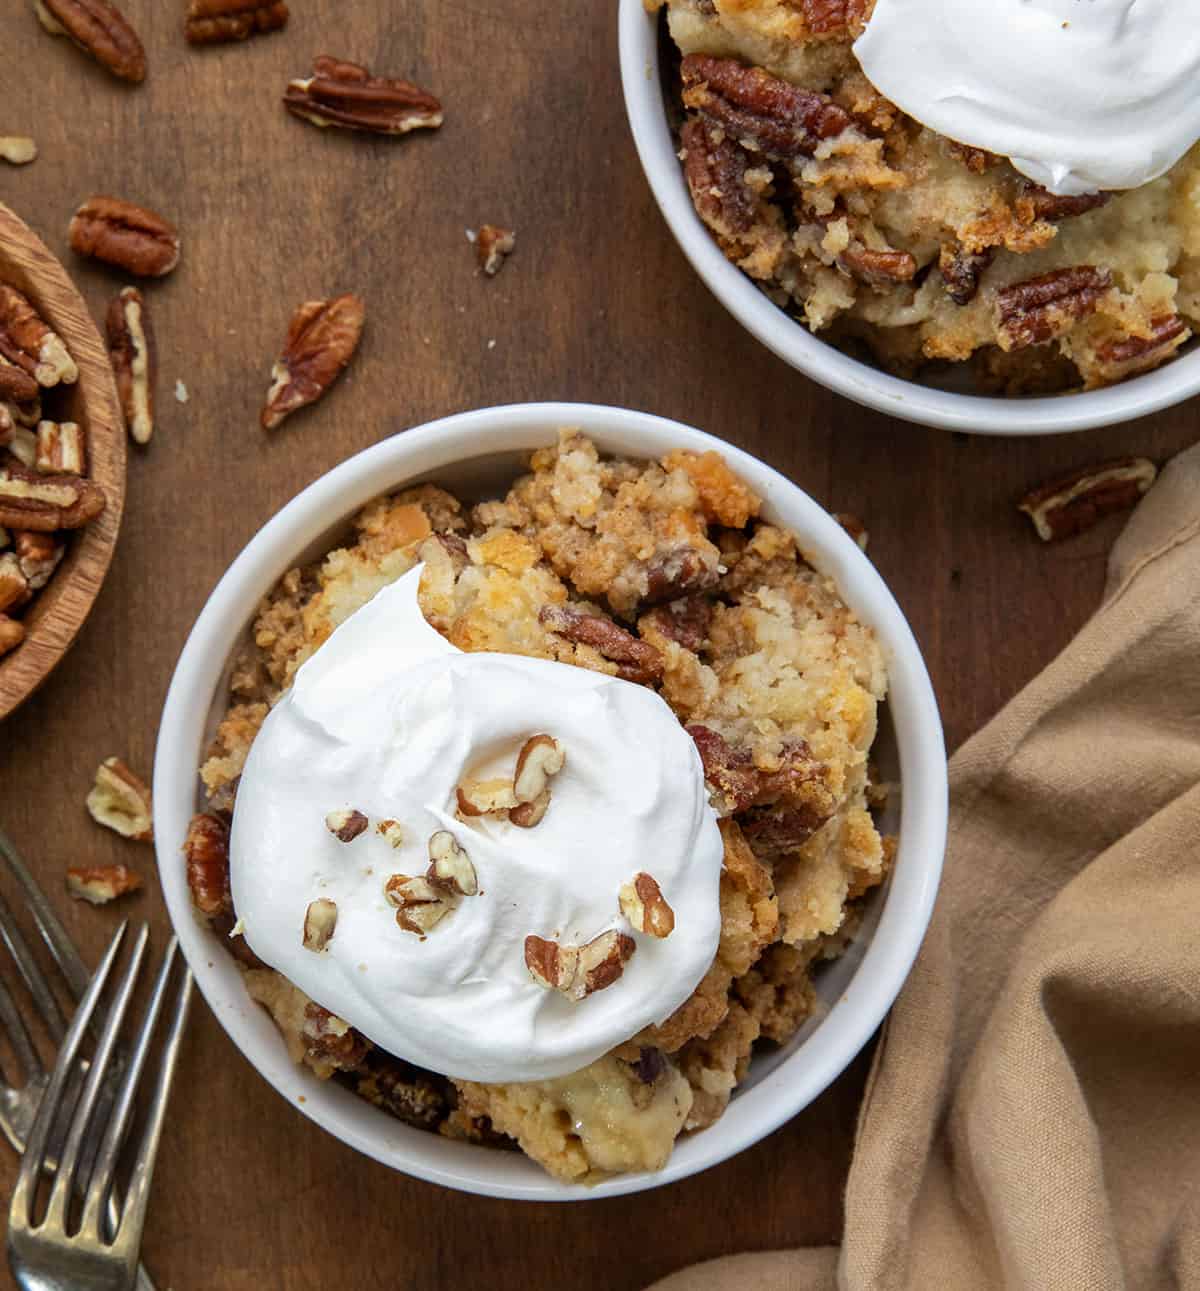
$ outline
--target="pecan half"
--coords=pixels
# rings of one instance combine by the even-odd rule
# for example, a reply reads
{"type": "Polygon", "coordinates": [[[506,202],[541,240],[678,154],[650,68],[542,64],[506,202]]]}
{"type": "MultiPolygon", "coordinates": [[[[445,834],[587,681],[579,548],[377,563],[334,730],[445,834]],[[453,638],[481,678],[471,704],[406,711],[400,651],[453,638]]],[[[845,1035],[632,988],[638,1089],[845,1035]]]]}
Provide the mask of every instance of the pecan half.
{"type": "Polygon", "coordinates": [[[1011,350],[1048,342],[1068,330],[1079,320],[1094,311],[1099,301],[1112,286],[1110,271],[1089,264],[1056,270],[1005,288],[998,292],[999,340],[1002,349],[1011,350]]]}
{"type": "Polygon", "coordinates": [[[86,799],[87,811],[96,822],[131,840],[146,842],[153,842],[152,803],[150,788],[118,757],[109,757],[97,768],[93,787],[86,799]]]}
{"type": "Polygon", "coordinates": [[[615,983],[622,975],[624,967],[636,949],[636,943],[626,934],[611,930],[601,934],[582,947],[565,945],[533,935],[526,936],[524,947],[524,957],[527,969],[538,984],[562,994],[575,1003],[615,983]]]}
{"type": "Polygon", "coordinates": [[[183,846],[187,881],[193,904],[199,913],[209,919],[231,915],[233,911],[229,873],[229,828],[220,818],[207,814],[197,814],[190,822],[183,846]]]}
{"type": "Polygon", "coordinates": [[[1106,515],[1133,507],[1153,484],[1157,476],[1157,469],[1153,462],[1143,458],[1122,458],[1082,469],[1054,480],[1029,493],[1018,505],[1020,510],[1029,516],[1039,537],[1045,541],[1053,541],[1075,535],[1091,527],[1106,515]]]}
{"type": "Polygon", "coordinates": [[[512,230],[499,226],[488,224],[482,224],[476,233],[474,243],[477,260],[483,273],[488,276],[495,276],[515,247],[515,234],[512,230]]]}
{"type": "Polygon", "coordinates": [[[853,245],[837,256],[837,264],[847,275],[869,285],[880,287],[891,287],[911,281],[916,274],[918,266],[915,259],[910,253],[893,250],[878,250],[859,245],[853,245]]]}
{"type": "Polygon", "coordinates": [[[659,883],[649,873],[639,872],[630,883],[620,886],[618,897],[620,911],[636,930],[661,939],[668,937],[674,929],[675,921],[674,912],[662,893],[659,883]]]}
{"type": "Polygon", "coordinates": [[[696,210],[707,225],[724,238],[734,238],[749,231],[754,222],[757,198],[746,183],[745,174],[750,165],[748,154],[729,134],[698,116],[687,119],[681,131],[684,175],[696,210]]]}
{"type": "Polygon", "coordinates": [[[172,272],[180,259],[180,237],[175,227],[156,212],[119,198],[97,194],[90,198],[77,209],[68,227],[68,242],[77,254],[89,256],[141,277],[160,277],[172,272]]]}
{"type": "Polygon", "coordinates": [[[994,259],[995,249],[989,248],[977,253],[969,252],[959,244],[943,246],[940,253],[938,266],[946,293],[955,304],[965,307],[976,296],[981,278],[994,259]]]}
{"type": "Polygon", "coordinates": [[[25,628],[21,622],[0,614],[0,658],[9,653],[23,642],[25,635],[25,628]]]}
{"type": "Polygon", "coordinates": [[[64,474],[81,475],[86,471],[86,451],[84,435],[80,426],[73,422],[57,422],[42,420],[37,429],[35,469],[39,474],[52,475],[64,474]]]}
{"type": "Polygon", "coordinates": [[[336,903],[328,898],[319,898],[309,903],[306,909],[302,933],[302,945],[314,953],[321,953],[325,951],[336,930],[338,911],[336,903]]]}
{"type": "Polygon", "coordinates": [[[0,525],[10,528],[42,532],[83,527],[105,509],[105,494],[99,486],[76,475],[43,476],[11,462],[0,469],[0,525]]]}
{"type": "MultiPolygon", "coordinates": [[[[71,384],[78,379],[78,369],[59,336],[48,326],[23,294],[5,283],[0,283],[0,356],[26,373],[41,387],[52,387],[60,383],[71,384]]],[[[8,395],[23,403],[34,396],[8,395]]]]}
{"type": "Polygon", "coordinates": [[[481,781],[465,781],[456,787],[457,812],[463,817],[478,817],[491,814],[502,814],[518,804],[513,789],[512,780],[496,778],[481,781]]]}
{"type": "Polygon", "coordinates": [[[13,165],[22,165],[29,164],[37,158],[38,152],[37,145],[32,138],[25,136],[0,136],[0,159],[13,165]]]}
{"type": "Polygon", "coordinates": [[[1103,382],[1112,383],[1152,370],[1170,359],[1191,336],[1192,332],[1179,316],[1171,315],[1153,320],[1151,336],[1144,338],[1131,336],[1101,343],[1094,352],[1094,369],[1098,378],[1103,382]]]}
{"type": "Polygon", "coordinates": [[[349,843],[361,835],[368,828],[368,817],[357,809],[339,809],[327,813],[325,817],[325,826],[340,842],[349,843]]]}
{"type": "Polygon", "coordinates": [[[811,156],[821,141],[839,135],[853,123],[848,113],[824,94],[794,86],[763,71],[734,60],[691,54],[682,59],[683,103],[721,125],[738,142],[773,159],[784,160],[811,156]]]}
{"type": "Polygon", "coordinates": [[[104,904],[126,894],[141,890],[142,878],[122,863],[104,866],[70,867],[66,873],[66,883],[69,894],[76,899],[83,900],[95,905],[104,904]]]}
{"type": "Polygon", "coordinates": [[[389,135],[401,135],[416,129],[440,127],[443,120],[442,105],[436,97],[407,80],[372,76],[366,67],[325,56],[314,59],[312,76],[290,80],[283,98],[284,106],[295,115],[321,128],[332,126],[389,135]]]}
{"type": "Polygon", "coordinates": [[[253,35],[269,33],[283,28],[288,21],[289,11],[283,0],[191,0],[185,20],[185,39],[195,46],[244,40],[253,35]]]}
{"type": "Polygon", "coordinates": [[[1079,215],[1106,205],[1114,195],[1110,192],[1101,192],[1072,196],[1055,194],[1039,185],[1024,180],[1016,204],[1018,216],[1027,222],[1042,220],[1053,222],[1079,215]]]}
{"type": "Polygon", "coordinates": [[[662,654],[653,646],[637,638],[608,619],[591,614],[572,606],[544,605],[539,613],[539,622],[551,631],[573,642],[587,645],[617,665],[619,678],[645,684],[660,680],[663,670],[662,654]]]}
{"type": "Polygon", "coordinates": [[[273,429],[293,412],[320,399],[349,363],[359,343],[365,318],[365,306],[361,297],[348,293],[331,299],[305,302],[296,311],[289,325],[282,354],[271,370],[272,383],[260,419],[264,429],[273,429]]]}
{"type": "Polygon", "coordinates": [[[153,335],[143,296],[138,287],[126,286],[111,303],[106,318],[107,345],[127,430],[135,442],[145,445],[153,435],[156,373],[155,349],[153,335]]]}
{"type": "Polygon", "coordinates": [[[34,0],[35,12],[43,28],[52,35],[64,35],[116,77],[135,83],[143,81],[146,74],[146,59],[143,46],[137,34],[128,21],[110,0],[34,0]]]}

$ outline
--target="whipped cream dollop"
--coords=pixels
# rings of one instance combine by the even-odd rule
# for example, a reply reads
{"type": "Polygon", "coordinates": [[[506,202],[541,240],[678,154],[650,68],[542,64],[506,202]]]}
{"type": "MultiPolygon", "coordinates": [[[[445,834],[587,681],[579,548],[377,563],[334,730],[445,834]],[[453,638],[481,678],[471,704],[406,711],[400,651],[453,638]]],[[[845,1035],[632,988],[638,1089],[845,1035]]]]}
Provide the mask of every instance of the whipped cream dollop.
{"type": "Polygon", "coordinates": [[[491,1083],[550,1078],[580,1069],[646,1026],[664,1021],[691,993],[714,959],[720,933],[719,886],[723,848],[694,744],[666,703],[650,689],[566,664],[505,654],[460,652],[428,625],[417,604],[420,565],[348,618],[301,668],[253,742],[239,786],[231,838],[231,889],[247,942],[258,956],[389,1053],[443,1074],[491,1083]],[[550,733],[565,751],[565,767],[552,779],[549,809],[540,824],[524,830],[497,816],[458,819],[455,788],[464,780],[511,774],[521,744],[536,733],[550,733]],[[383,891],[388,876],[426,874],[429,838],[438,830],[451,830],[474,866],[480,892],[462,900],[423,940],[399,927],[383,891]],[[577,1002],[534,982],[523,959],[527,934],[580,945],[613,928],[635,937],[636,949],[616,983],[577,1002]],[[639,870],[652,874],[675,913],[675,929],[665,940],[635,932],[618,911],[618,892],[639,870]],[[337,904],[336,930],[319,954],[301,944],[306,908],[321,897],[337,904]],[[365,812],[371,827],[347,844],[332,836],[324,817],[339,808],[365,812]],[[398,821],[403,844],[397,849],[376,828],[381,820],[398,821]]]}
{"type": "Polygon", "coordinates": [[[1010,158],[1017,170],[1058,195],[1079,195],[1103,189],[1133,189],[1165,173],[1200,137],[1200,12],[1183,0],[918,0],[877,0],[871,20],[853,49],[870,82],[910,116],[955,141],[1010,158]]]}

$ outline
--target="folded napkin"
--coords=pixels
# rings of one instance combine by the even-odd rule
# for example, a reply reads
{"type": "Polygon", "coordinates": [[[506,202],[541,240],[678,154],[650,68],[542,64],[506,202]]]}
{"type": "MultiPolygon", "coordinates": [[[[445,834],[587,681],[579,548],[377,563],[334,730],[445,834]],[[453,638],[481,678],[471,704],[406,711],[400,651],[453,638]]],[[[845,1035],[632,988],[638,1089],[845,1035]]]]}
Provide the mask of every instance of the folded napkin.
{"type": "Polygon", "coordinates": [[[1200,1288],[1200,446],[1172,462],[1132,518],[1112,554],[1104,603],[1070,647],[952,759],[949,849],[942,887],[924,947],[887,1023],[868,1082],[847,1189],[844,1242],[837,1248],[736,1256],[682,1271],[657,1284],[653,1291],[1101,1291],[1200,1288]]]}

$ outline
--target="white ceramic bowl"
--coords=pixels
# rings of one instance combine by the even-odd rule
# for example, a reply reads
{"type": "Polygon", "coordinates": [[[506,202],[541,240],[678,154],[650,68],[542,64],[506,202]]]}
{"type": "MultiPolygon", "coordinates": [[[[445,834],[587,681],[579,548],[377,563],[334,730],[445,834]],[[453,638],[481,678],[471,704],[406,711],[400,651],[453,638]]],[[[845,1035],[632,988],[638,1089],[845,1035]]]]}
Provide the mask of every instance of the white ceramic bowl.
{"type": "Polygon", "coordinates": [[[893,1001],[910,968],[930,916],[941,867],[947,818],[947,786],[943,739],[936,703],[917,645],[896,603],[869,561],[831,517],[787,479],[740,450],[686,426],[649,415],[596,405],[532,404],[497,408],[453,416],[378,443],[350,459],[304,490],[263,527],[228,570],[203,609],[180,657],[163,712],[154,773],[154,821],[162,889],[182,947],[206,1000],[235,1043],[265,1078],[306,1115],[345,1142],[389,1166],[445,1186],[501,1197],[550,1200],[602,1197],[656,1187],[715,1164],[762,1138],[820,1094],[868,1041],[893,1001]],[[327,550],[347,530],[349,518],[370,498],[405,485],[432,479],[471,499],[496,496],[515,478],[527,450],[552,443],[561,425],[580,426],[605,452],[655,458],[675,448],[716,449],[765,500],[765,514],[795,531],[808,558],[836,579],[848,603],[875,629],[887,656],[892,683],[876,749],[887,775],[902,784],[887,827],[900,833],[899,848],[891,880],[871,904],[864,932],[849,952],[824,970],[817,987],[825,1008],[785,1048],[759,1056],[723,1118],[709,1129],[681,1140],[663,1172],[620,1176],[590,1188],[559,1184],[522,1156],[459,1143],[407,1126],[333,1082],[321,1082],[290,1061],[274,1024],[247,996],[233,959],[193,917],[180,851],[189,819],[200,803],[197,767],[225,705],[228,664],[262,598],[286,570],[327,550]]]}
{"type": "Polygon", "coordinates": [[[1081,430],[1129,420],[1177,404],[1200,391],[1200,346],[1164,367],[1111,388],[1053,397],[1003,399],[949,391],[897,378],[847,356],[821,340],[771,302],[752,281],[726,258],[693,207],[664,109],[658,43],[659,14],[648,13],[642,0],[619,0],[619,55],[626,107],[639,157],[655,198],[683,252],[710,290],[744,327],[784,361],[826,387],[861,404],[903,419],[966,433],[1006,435],[1041,435],[1081,430]]]}

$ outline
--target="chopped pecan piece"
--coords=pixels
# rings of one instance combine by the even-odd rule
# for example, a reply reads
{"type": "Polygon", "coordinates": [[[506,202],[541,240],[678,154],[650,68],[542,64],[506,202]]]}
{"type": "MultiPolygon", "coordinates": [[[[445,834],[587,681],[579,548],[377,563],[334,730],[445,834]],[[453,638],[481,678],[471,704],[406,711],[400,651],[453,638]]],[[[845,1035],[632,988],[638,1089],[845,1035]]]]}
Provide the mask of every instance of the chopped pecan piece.
{"type": "Polygon", "coordinates": [[[362,298],[351,292],[329,300],[307,301],[298,308],[289,325],[282,354],[271,369],[272,382],[260,420],[265,429],[274,429],[290,414],[322,397],[349,363],[359,343],[365,318],[365,306],[362,298]]]}
{"type": "Polygon", "coordinates": [[[1040,185],[1025,181],[1015,204],[1019,216],[1026,221],[1043,220],[1052,222],[1076,216],[1106,205],[1114,195],[1110,192],[1101,192],[1072,196],[1054,194],[1040,185]]]}
{"type": "Polygon", "coordinates": [[[97,768],[93,787],[86,799],[87,810],[96,822],[131,840],[146,842],[153,842],[153,823],[151,790],[119,757],[109,757],[97,768]]]}
{"type": "Polygon", "coordinates": [[[373,1046],[371,1042],[352,1028],[346,1022],[312,1000],[306,1006],[302,1031],[306,1046],[305,1059],[320,1073],[329,1074],[332,1070],[355,1072],[361,1069],[366,1058],[373,1046]]]}
{"type": "Polygon", "coordinates": [[[495,778],[481,781],[466,781],[456,787],[457,811],[463,817],[475,817],[506,812],[517,804],[511,779],[495,778]]]}
{"type": "Polygon", "coordinates": [[[630,883],[624,884],[619,889],[619,909],[634,929],[661,939],[668,937],[674,929],[675,917],[672,908],[663,895],[659,884],[649,873],[639,872],[630,883]]]}
{"type": "Polygon", "coordinates": [[[1157,477],[1157,469],[1153,462],[1143,458],[1122,458],[1085,468],[1052,481],[1031,492],[1019,504],[1019,509],[1029,516],[1040,538],[1051,541],[1075,535],[1091,527],[1106,515],[1133,507],[1152,485],[1157,477]]]}
{"type": "Polygon", "coordinates": [[[635,951],[636,945],[632,938],[614,929],[601,934],[582,947],[565,945],[533,935],[526,936],[524,947],[524,957],[527,969],[538,984],[560,993],[575,1002],[611,985],[621,977],[624,967],[635,951]]]}
{"type": "Polygon", "coordinates": [[[102,512],[105,506],[105,496],[102,489],[90,481],[75,475],[43,476],[11,461],[0,470],[0,525],[10,528],[43,532],[82,527],[102,512]]]}
{"type": "Polygon", "coordinates": [[[34,0],[35,13],[44,29],[52,35],[64,35],[118,78],[135,83],[143,81],[146,74],[146,59],[143,46],[134,29],[110,0],[34,0]]]}
{"type": "Polygon", "coordinates": [[[83,867],[69,867],[66,873],[66,882],[69,894],[73,897],[97,905],[104,904],[124,895],[140,890],[143,884],[140,876],[123,864],[83,867]]]}
{"type": "Polygon", "coordinates": [[[348,843],[360,836],[368,828],[368,817],[357,809],[340,809],[328,812],[325,817],[325,824],[330,833],[341,842],[348,843]]]}
{"type": "Polygon", "coordinates": [[[825,94],[797,87],[738,61],[693,54],[682,59],[683,102],[723,127],[738,142],[773,159],[784,160],[811,156],[820,142],[842,133],[853,123],[849,114],[825,94]]]}
{"type": "Polygon", "coordinates": [[[376,827],[376,831],[393,849],[399,849],[403,844],[404,838],[402,829],[398,821],[389,818],[379,821],[376,827]]]}
{"type": "Polygon", "coordinates": [[[1096,349],[1094,356],[1094,369],[1102,382],[1113,383],[1152,370],[1169,360],[1191,336],[1191,331],[1179,316],[1171,315],[1153,320],[1151,336],[1144,338],[1131,336],[1101,343],[1096,349]]]}
{"type": "Polygon", "coordinates": [[[509,822],[521,828],[532,828],[539,824],[544,818],[549,806],[551,795],[548,788],[534,798],[528,801],[519,803],[508,811],[509,822]]]}
{"type": "Polygon", "coordinates": [[[154,339],[143,296],[138,287],[126,286],[111,303],[106,318],[107,344],[127,430],[135,442],[144,446],[153,435],[156,371],[154,339]]]}
{"type": "Polygon", "coordinates": [[[490,224],[482,224],[476,233],[474,243],[476,256],[480,267],[486,276],[495,276],[515,247],[515,233],[510,229],[490,224]]]}
{"type": "Polygon", "coordinates": [[[13,549],[22,573],[27,580],[30,591],[38,591],[44,587],[61,561],[65,552],[65,543],[53,533],[26,531],[18,531],[13,534],[13,549]]]}
{"type": "Polygon", "coordinates": [[[694,595],[677,599],[648,611],[638,623],[642,633],[655,632],[695,653],[701,652],[708,640],[713,610],[712,601],[703,595],[694,595]]]}
{"type": "Polygon", "coordinates": [[[645,1084],[652,1084],[666,1071],[668,1063],[661,1049],[651,1046],[640,1046],[638,1061],[633,1066],[639,1080],[645,1084]]]}
{"type": "Polygon", "coordinates": [[[746,233],[753,225],[757,199],[746,183],[745,174],[750,164],[747,152],[724,131],[697,117],[690,117],[681,129],[681,139],[685,177],[696,209],[703,220],[719,235],[730,238],[746,233]]]}
{"type": "Polygon", "coordinates": [[[911,281],[916,274],[918,266],[915,259],[910,253],[893,250],[878,250],[855,244],[849,247],[837,257],[837,264],[847,275],[869,285],[880,287],[890,287],[911,281]]]}
{"type": "Polygon", "coordinates": [[[50,475],[66,474],[81,475],[86,471],[86,451],[83,431],[76,422],[56,422],[44,420],[37,427],[35,469],[39,474],[50,475]]]}
{"type": "Polygon", "coordinates": [[[478,894],[478,883],[475,869],[468,855],[451,832],[446,830],[438,830],[430,838],[428,844],[430,863],[426,877],[432,883],[441,887],[458,896],[473,896],[478,894]]]}
{"type": "Polygon", "coordinates": [[[314,953],[320,953],[325,951],[336,930],[338,911],[336,903],[328,898],[319,898],[309,903],[306,909],[302,933],[302,945],[314,953]]]}
{"type": "Polygon", "coordinates": [[[960,244],[943,246],[939,258],[939,269],[947,295],[957,305],[964,306],[970,303],[977,293],[981,277],[994,259],[995,249],[989,248],[977,253],[968,252],[960,244]]]}
{"type": "Polygon", "coordinates": [[[546,628],[570,641],[587,645],[617,665],[619,678],[645,684],[660,680],[663,670],[662,656],[654,646],[637,638],[608,619],[570,606],[544,605],[539,614],[539,620],[546,628]]]}
{"type": "Polygon", "coordinates": [[[69,225],[68,236],[71,247],[77,254],[89,256],[115,266],[135,276],[160,277],[169,273],[177,266],[180,256],[180,238],[175,226],[155,212],[120,198],[98,195],[90,198],[78,208],[69,225]]]}
{"type": "Polygon", "coordinates": [[[853,39],[861,34],[870,0],[798,0],[798,6],[808,32],[813,35],[824,36],[847,34],[853,39]]]}
{"type": "Polygon", "coordinates": [[[9,653],[23,642],[25,635],[25,630],[22,623],[0,613],[0,658],[9,653]]]}
{"type": "Polygon", "coordinates": [[[540,733],[529,738],[523,745],[518,755],[513,782],[513,791],[518,803],[531,803],[547,790],[549,779],[559,773],[565,764],[565,754],[560,743],[548,734],[540,733]]]}
{"type": "Polygon", "coordinates": [[[424,876],[394,874],[388,878],[384,890],[385,898],[396,910],[396,922],[401,929],[415,934],[423,941],[428,933],[456,907],[456,895],[446,887],[424,876]]]}
{"type": "MultiPolygon", "coordinates": [[[[43,320],[26,297],[9,285],[0,282],[0,356],[25,371],[40,387],[52,387],[60,383],[71,384],[78,379],[78,369],[62,341],[43,320]]],[[[21,404],[35,396],[8,395],[21,404]]]]}
{"type": "Polygon", "coordinates": [[[964,145],[955,141],[948,141],[948,152],[974,173],[981,174],[992,168],[1000,162],[1001,158],[995,154],[982,149],[964,145]]]}
{"type": "Polygon", "coordinates": [[[37,158],[38,152],[37,145],[32,138],[25,136],[0,136],[0,159],[14,165],[22,165],[29,164],[37,158]]]}
{"type": "Polygon", "coordinates": [[[269,33],[283,28],[288,21],[289,11],[285,0],[191,0],[185,21],[185,37],[190,44],[203,45],[244,40],[253,35],[269,33]]]}
{"type": "Polygon", "coordinates": [[[442,105],[436,97],[407,80],[373,76],[363,66],[325,56],[314,59],[312,76],[290,80],[284,96],[285,107],[295,115],[321,128],[333,126],[389,135],[401,135],[415,129],[440,127],[443,120],[442,105]]]}
{"type": "Polygon", "coordinates": [[[198,814],[191,819],[183,846],[187,881],[194,907],[203,916],[211,920],[221,916],[231,916],[233,911],[229,871],[229,830],[226,823],[214,815],[198,814]]]}
{"type": "Polygon", "coordinates": [[[652,605],[681,598],[687,595],[714,587],[721,577],[715,558],[710,562],[695,548],[686,546],[669,551],[653,560],[646,568],[646,591],[642,599],[643,604],[652,605]]]}
{"type": "Polygon", "coordinates": [[[998,293],[999,341],[1002,348],[1011,350],[1048,342],[1066,331],[1082,318],[1094,311],[1099,301],[1112,286],[1112,277],[1108,270],[1089,265],[1082,265],[1053,271],[1003,289],[998,293]]]}

